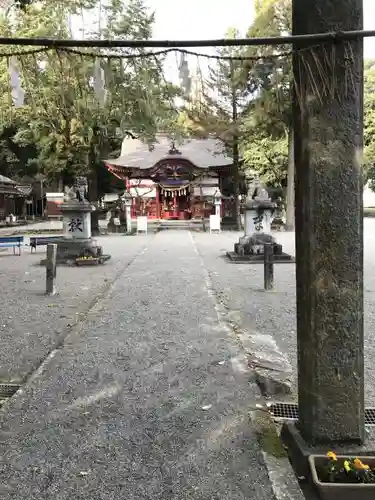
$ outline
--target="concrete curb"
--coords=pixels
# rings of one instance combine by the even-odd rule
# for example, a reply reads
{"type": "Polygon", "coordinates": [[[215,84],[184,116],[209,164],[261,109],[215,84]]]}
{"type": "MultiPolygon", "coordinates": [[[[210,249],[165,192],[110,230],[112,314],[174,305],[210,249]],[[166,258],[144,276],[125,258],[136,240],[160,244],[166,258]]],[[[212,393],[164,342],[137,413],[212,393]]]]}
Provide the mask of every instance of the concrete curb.
{"type": "Polygon", "coordinates": [[[305,500],[305,497],[301,489],[294,471],[289,461],[288,454],[280,439],[280,431],[270,416],[265,410],[260,411],[254,411],[250,412],[251,419],[255,427],[264,462],[273,492],[275,500],[305,500]]]}
{"type": "Polygon", "coordinates": [[[287,458],[276,458],[262,451],[264,461],[267,469],[272,489],[276,500],[305,500],[305,497],[302,491],[289,461],[287,458]]]}

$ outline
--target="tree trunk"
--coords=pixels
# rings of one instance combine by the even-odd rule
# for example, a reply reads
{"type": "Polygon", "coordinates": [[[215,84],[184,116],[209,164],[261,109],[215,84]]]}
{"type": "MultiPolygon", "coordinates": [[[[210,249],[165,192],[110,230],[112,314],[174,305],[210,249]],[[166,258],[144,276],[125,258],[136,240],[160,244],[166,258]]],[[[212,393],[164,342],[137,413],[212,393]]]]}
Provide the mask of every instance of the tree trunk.
{"type": "Polygon", "coordinates": [[[234,193],[234,197],[233,218],[236,228],[239,232],[241,230],[241,226],[240,203],[240,186],[239,169],[238,160],[234,164],[233,181],[234,193]]]}
{"type": "MultiPolygon", "coordinates": [[[[98,200],[98,184],[96,164],[92,162],[91,164],[92,166],[91,173],[90,171],[88,182],[89,186],[88,187],[88,198],[91,203],[96,203],[98,200]]],[[[96,211],[91,212],[91,228],[93,236],[99,236],[99,215],[98,210],[94,210],[96,211]]]]}
{"type": "Polygon", "coordinates": [[[239,146],[237,125],[238,117],[237,101],[236,92],[236,86],[234,80],[234,74],[233,61],[231,61],[231,71],[232,93],[232,123],[234,128],[233,141],[232,151],[233,161],[233,177],[234,199],[234,210],[233,217],[235,224],[236,229],[239,231],[241,230],[240,201],[240,187],[239,164],[239,146]]]}
{"type": "Polygon", "coordinates": [[[295,185],[294,178],[295,174],[294,155],[294,135],[293,128],[291,128],[288,133],[288,163],[287,184],[286,207],[286,225],[285,229],[288,231],[294,231],[295,227],[295,185]]]}

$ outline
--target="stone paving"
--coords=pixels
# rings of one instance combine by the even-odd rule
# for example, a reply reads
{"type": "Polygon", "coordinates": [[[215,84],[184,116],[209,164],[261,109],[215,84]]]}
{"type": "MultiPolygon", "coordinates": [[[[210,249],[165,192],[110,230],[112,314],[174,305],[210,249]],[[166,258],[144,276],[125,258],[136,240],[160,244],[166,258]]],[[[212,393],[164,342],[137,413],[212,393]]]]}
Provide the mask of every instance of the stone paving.
{"type": "MultiPolygon", "coordinates": [[[[5,500],[140,500],[144,499],[161,500],[271,500],[273,496],[249,413],[259,396],[255,385],[251,384],[243,362],[243,350],[235,335],[225,327],[218,314],[210,280],[204,262],[211,259],[223,273],[232,270],[218,257],[220,248],[231,241],[226,235],[210,240],[219,243],[209,259],[206,235],[193,236],[187,231],[167,231],[148,237],[117,237],[117,251],[108,241],[108,250],[114,257],[115,274],[122,272],[107,294],[103,295],[21,392],[13,398],[0,414],[0,499],[5,500]],[[200,250],[205,256],[203,261],[197,250],[196,241],[200,250]]],[[[50,299],[36,297],[43,286],[41,270],[33,270],[28,283],[17,284],[35,257],[26,257],[17,261],[21,267],[16,270],[15,257],[4,258],[3,277],[12,278],[4,309],[12,308],[11,301],[21,290],[22,304],[8,315],[14,316],[35,301],[23,315],[22,329],[14,322],[11,333],[5,339],[10,344],[18,329],[25,335],[26,319],[33,308],[40,309],[39,316],[34,316],[31,325],[55,324],[68,306],[83,300],[75,296],[80,286],[85,287],[94,268],[59,272],[59,282],[64,308],[49,307],[50,299]]],[[[21,367],[29,366],[26,349],[13,349],[14,363],[21,367]],[[23,353],[22,364],[17,357],[23,353]]],[[[36,336],[34,344],[28,338],[29,345],[49,350],[36,336]]],[[[84,297],[91,297],[92,289],[101,286],[98,275],[95,283],[84,297]]],[[[100,267],[104,277],[111,267],[100,267]]]]}

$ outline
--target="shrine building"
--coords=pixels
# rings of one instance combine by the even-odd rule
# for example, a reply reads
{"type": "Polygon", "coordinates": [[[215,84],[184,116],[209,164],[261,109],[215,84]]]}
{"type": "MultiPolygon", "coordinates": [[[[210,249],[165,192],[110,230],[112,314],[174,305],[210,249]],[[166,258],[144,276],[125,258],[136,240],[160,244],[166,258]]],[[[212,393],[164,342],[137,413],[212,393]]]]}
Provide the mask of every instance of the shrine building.
{"type": "Polygon", "coordinates": [[[131,212],[132,218],[145,214],[150,219],[158,220],[169,219],[204,219],[215,213],[214,198],[221,197],[221,216],[231,216],[233,203],[232,188],[232,172],[233,159],[223,153],[223,144],[214,139],[190,139],[179,145],[173,144],[170,139],[162,135],[157,135],[155,144],[151,147],[137,139],[129,138],[124,139],[120,158],[104,160],[106,167],[114,175],[123,181],[127,192],[132,196],[132,203],[131,212]]]}

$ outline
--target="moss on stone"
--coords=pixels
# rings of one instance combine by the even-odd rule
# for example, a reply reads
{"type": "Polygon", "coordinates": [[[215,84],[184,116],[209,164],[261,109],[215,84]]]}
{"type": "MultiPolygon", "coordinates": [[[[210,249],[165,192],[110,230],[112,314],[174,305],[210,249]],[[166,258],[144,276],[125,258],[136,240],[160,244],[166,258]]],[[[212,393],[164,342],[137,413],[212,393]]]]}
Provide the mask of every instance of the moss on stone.
{"type": "Polygon", "coordinates": [[[261,449],[267,453],[277,458],[283,458],[287,457],[287,453],[282,444],[280,438],[276,433],[275,429],[268,428],[268,429],[264,428],[261,433],[258,434],[258,438],[261,449]]]}
{"type": "Polygon", "coordinates": [[[271,418],[267,415],[263,413],[257,412],[256,416],[252,419],[255,426],[258,440],[261,450],[277,458],[287,458],[287,453],[283,445],[279,436],[275,425],[271,418]]]}

